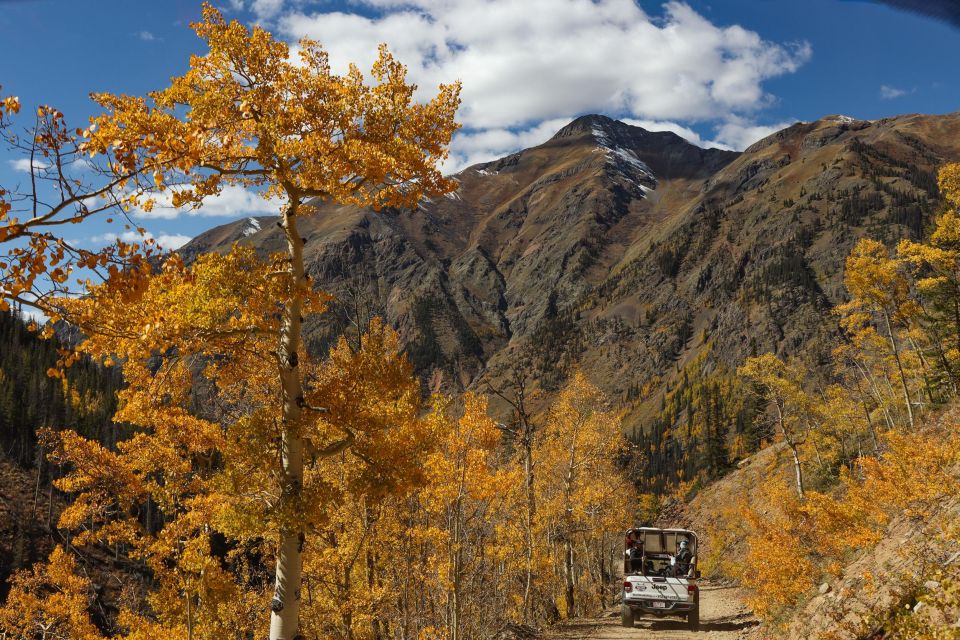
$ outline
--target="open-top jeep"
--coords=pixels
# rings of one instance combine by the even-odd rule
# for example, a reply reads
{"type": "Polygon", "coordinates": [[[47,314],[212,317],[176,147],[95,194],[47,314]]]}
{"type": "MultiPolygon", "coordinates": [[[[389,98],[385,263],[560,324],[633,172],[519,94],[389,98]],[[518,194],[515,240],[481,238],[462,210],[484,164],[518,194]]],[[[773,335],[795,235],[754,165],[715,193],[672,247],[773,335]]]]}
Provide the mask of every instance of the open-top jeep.
{"type": "Polygon", "coordinates": [[[685,618],[691,631],[697,631],[699,627],[699,589],[697,583],[700,573],[696,568],[698,547],[697,537],[692,531],[680,529],[637,528],[626,531],[625,538],[623,594],[622,603],[622,625],[630,628],[638,615],[671,616],[685,618]]]}

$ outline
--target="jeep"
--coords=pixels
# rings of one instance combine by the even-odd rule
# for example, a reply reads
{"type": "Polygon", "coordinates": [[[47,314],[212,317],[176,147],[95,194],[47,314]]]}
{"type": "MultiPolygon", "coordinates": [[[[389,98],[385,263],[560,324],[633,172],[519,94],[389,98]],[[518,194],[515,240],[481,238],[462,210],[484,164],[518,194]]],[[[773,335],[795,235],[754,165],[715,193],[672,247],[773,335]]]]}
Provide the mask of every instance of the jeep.
{"type": "Polygon", "coordinates": [[[664,529],[644,527],[627,530],[625,534],[623,591],[622,596],[622,626],[633,627],[635,618],[644,614],[659,617],[671,616],[685,619],[691,632],[699,630],[699,588],[697,583],[700,573],[697,569],[698,540],[694,532],[682,529],[664,529]]]}

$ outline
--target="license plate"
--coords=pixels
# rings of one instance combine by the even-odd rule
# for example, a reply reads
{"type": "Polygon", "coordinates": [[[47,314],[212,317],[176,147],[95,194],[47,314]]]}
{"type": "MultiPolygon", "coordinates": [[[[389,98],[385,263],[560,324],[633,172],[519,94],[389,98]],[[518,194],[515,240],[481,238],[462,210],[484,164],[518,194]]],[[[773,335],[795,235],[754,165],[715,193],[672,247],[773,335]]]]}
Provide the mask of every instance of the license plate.
{"type": "Polygon", "coordinates": [[[652,604],[653,608],[664,608],[668,607],[666,602],[658,601],[653,601],[652,604]]]}

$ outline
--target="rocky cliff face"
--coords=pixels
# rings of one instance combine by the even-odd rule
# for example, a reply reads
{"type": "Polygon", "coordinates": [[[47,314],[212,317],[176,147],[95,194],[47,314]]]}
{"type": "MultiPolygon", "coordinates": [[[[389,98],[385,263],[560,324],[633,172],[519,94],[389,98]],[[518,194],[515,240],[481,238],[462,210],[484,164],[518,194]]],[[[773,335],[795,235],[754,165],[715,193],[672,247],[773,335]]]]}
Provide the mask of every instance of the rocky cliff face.
{"type": "MultiPolygon", "coordinates": [[[[864,234],[888,240],[920,235],[939,205],[934,174],[940,164],[960,160],[960,115],[908,116],[870,122],[835,116],[786,128],[740,153],[701,149],[668,132],[654,133],[600,116],[579,117],[542,145],[458,173],[458,190],[412,211],[377,212],[317,203],[318,213],[302,224],[313,281],[339,298],[331,313],[309,325],[310,346],[320,352],[337,333],[376,312],[398,327],[420,372],[440,371],[449,389],[477,388],[521,365],[548,391],[558,386],[572,366],[579,366],[629,410],[628,428],[639,425],[686,365],[705,354],[707,367],[733,367],[749,353],[769,350],[806,357],[815,365],[827,347],[834,323],[823,320],[842,297],[842,263],[852,244],[864,234]]],[[[203,251],[224,251],[235,241],[249,242],[265,252],[280,249],[280,235],[271,217],[237,221],[201,235],[181,250],[188,257],[203,251]]]]}

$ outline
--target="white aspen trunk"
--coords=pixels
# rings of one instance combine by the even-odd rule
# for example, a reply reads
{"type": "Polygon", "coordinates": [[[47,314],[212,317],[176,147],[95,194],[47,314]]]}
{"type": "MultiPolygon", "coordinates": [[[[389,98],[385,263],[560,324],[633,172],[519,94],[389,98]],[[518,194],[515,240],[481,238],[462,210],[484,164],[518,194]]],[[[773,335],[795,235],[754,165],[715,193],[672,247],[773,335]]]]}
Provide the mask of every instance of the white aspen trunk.
{"type": "MultiPolygon", "coordinates": [[[[823,469],[825,464],[815,439],[811,439],[811,435],[814,431],[814,428],[807,422],[805,430],[805,436],[804,440],[810,440],[812,446],[814,450],[817,461],[818,468],[823,469]]],[[[822,426],[819,424],[815,424],[817,428],[822,426]]],[[[843,451],[843,445],[841,441],[841,451],[843,451]]]]}
{"type": "MultiPolygon", "coordinates": [[[[933,395],[932,387],[929,375],[927,362],[922,350],[911,336],[908,335],[908,339],[912,348],[917,355],[921,368],[921,372],[924,382],[924,386],[929,403],[933,405],[935,401],[933,395]]],[[[918,403],[922,412],[922,401],[918,403]]],[[[918,394],[922,399],[922,392],[918,394]]]]}
{"type": "Polygon", "coordinates": [[[447,547],[448,566],[447,575],[449,583],[446,594],[447,640],[459,640],[460,636],[459,630],[460,624],[460,552],[459,548],[460,542],[460,501],[458,497],[447,509],[447,525],[450,532],[446,547],[447,547]]]}
{"type": "MultiPolygon", "coordinates": [[[[463,555],[464,527],[464,502],[466,498],[466,484],[467,456],[464,454],[457,457],[456,463],[459,468],[457,495],[448,508],[448,528],[450,532],[447,546],[448,554],[448,578],[450,582],[447,595],[447,604],[449,620],[448,629],[448,640],[458,640],[462,639],[461,624],[463,555]]],[[[460,435],[459,426],[456,426],[456,436],[460,435]]]]}
{"type": "Polygon", "coordinates": [[[193,640],[193,629],[194,625],[193,618],[193,614],[191,604],[191,596],[188,590],[185,595],[186,601],[187,630],[188,640],[193,640]]]}
{"type": "Polygon", "coordinates": [[[957,374],[952,365],[948,361],[944,349],[943,341],[939,333],[934,333],[934,343],[937,349],[937,358],[940,363],[940,365],[949,377],[951,390],[954,395],[958,393],[957,382],[957,374]]]}
{"type": "MultiPolygon", "coordinates": [[[[302,491],[304,445],[301,430],[301,420],[303,396],[301,375],[298,367],[301,338],[301,321],[303,298],[300,287],[304,282],[303,242],[296,225],[298,198],[292,198],[283,216],[283,226],[287,242],[290,263],[291,299],[282,312],[279,358],[279,373],[282,395],[282,427],[281,458],[282,470],[281,505],[287,505],[299,499],[302,491]]],[[[270,640],[294,640],[298,638],[300,595],[302,576],[302,548],[305,536],[301,527],[289,523],[279,531],[279,545],[275,573],[275,590],[271,606],[270,640]]]]}
{"type": "MultiPolygon", "coordinates": [[[[379,580],[377,575],[376,566],[376,558],[371,550],[366,551],[367,581],[368,589],[373,593],[379,580]]],[[[382,626],[379,611],[371,617],[371,632],[373,640],[381,640],[383,637],[382,626]]]]}
{"type": "Polygon", "coordinates": [[[568,619],[575,617],[575,603],[574,564],[574,556],[572,540],[572,534],[568,533],[565,539],[564,548],[565,556],[564,560],[565,574],[565,599],[567,611],[566,615],[568,619]]]}
{"type": "Polygon", "coordinates": [[[797,447],[792,442],[789,444],[792,454],[795,471],[795,477],[798,494],[802,500],[804,497],[803,478],[802,469],[797,447]]]}
{"type": "Polygon", "coordinates": [[[778,423],[779,428],[784,439],[791,451],[794,464],[796,487],[800,500],[804,498],[803,474],[798,448],[794,440],[790,436],[785,425],[785,419],[783,414],[782,401],[778,399],[774,403],[777,409],[778,423]]]}
{"type": "Polygon", "coordinates": [[[533,532],[533,522],[535,515],[535,495],[532,446],[532,435],[529,427],[525,427],[525,435],[524,440],[525,456],[524,465],[527,499],[525,524],[526,530],[526,556],[524,596],[523,605],[523,620],[524,624],[530,624],[532,617],[532,584],[534,547],[533,532]]]}
{"type": "Polygon", "coordinates": [[[865,368],[855,360],[851,360],[857,368],[864,380],[869,386],[877,402],[883,413],[885,422],[888,429],[893,429],[895,425],[894,421],[888,409],[878,385],[872,374],[869,375],[865,368]]]}
{"type": "Polygon", "coordinates": [[[461,548],[462,544],[459,531],[459,512],[456,525],[458,531],[456,547],[454,551],[453,564],[453,583],[451,609],[451,614],[452,620],[450,634],[451,640],[460,640],[461,636],[461,594],[462,586],[461,582],[462,564],[462,552],[461,548]]]}
{"type": "Polygon", "coordinates": [[[893,331],[888,313],[885,310],[883,314],[891,346],[898,370],[903,393],[905,400],[909,424],[911,428],[914,427],[914,418],[909,391],[899,352],[899,348],[893,331]]]}
{"type": "Polygon", "coordinates": [[[954,298],[954,337],[956,342],[955,346],[960,351],[960,287],[954,286],[955,291],[954,298]]]}
{"type": "Polygon", "coordinates": [[[44,457],[40,447],[38,444],[37,449],[37,471],[35,485],[33,505],[31,516],[31,521],[35,519],[36,515],[39,495],[42,467],[44,457]]]}
{"type": "MultiPolygon", "coordinates": [[[[352,568],[349,564],[343,567],[342,579],[340,585],[340,593],[339,600],[342,601],[349,599],[351,591],[351,572],[352,568]]],[[[344,637],[348,640],[353,640],[354,637],[352,625],[353,620],[352,611],[348,608],[343,610],[342,619],[344,637]]]]}
{"type": "Polygon", "coordinates": [[[873,446],[874,455],[879,455],[879,443],[875,427],[872,420],[867,402],[861,387],[859,380],[854,377],[854,380],[864,413],[865,418],[867,423],[873,446]]]}

